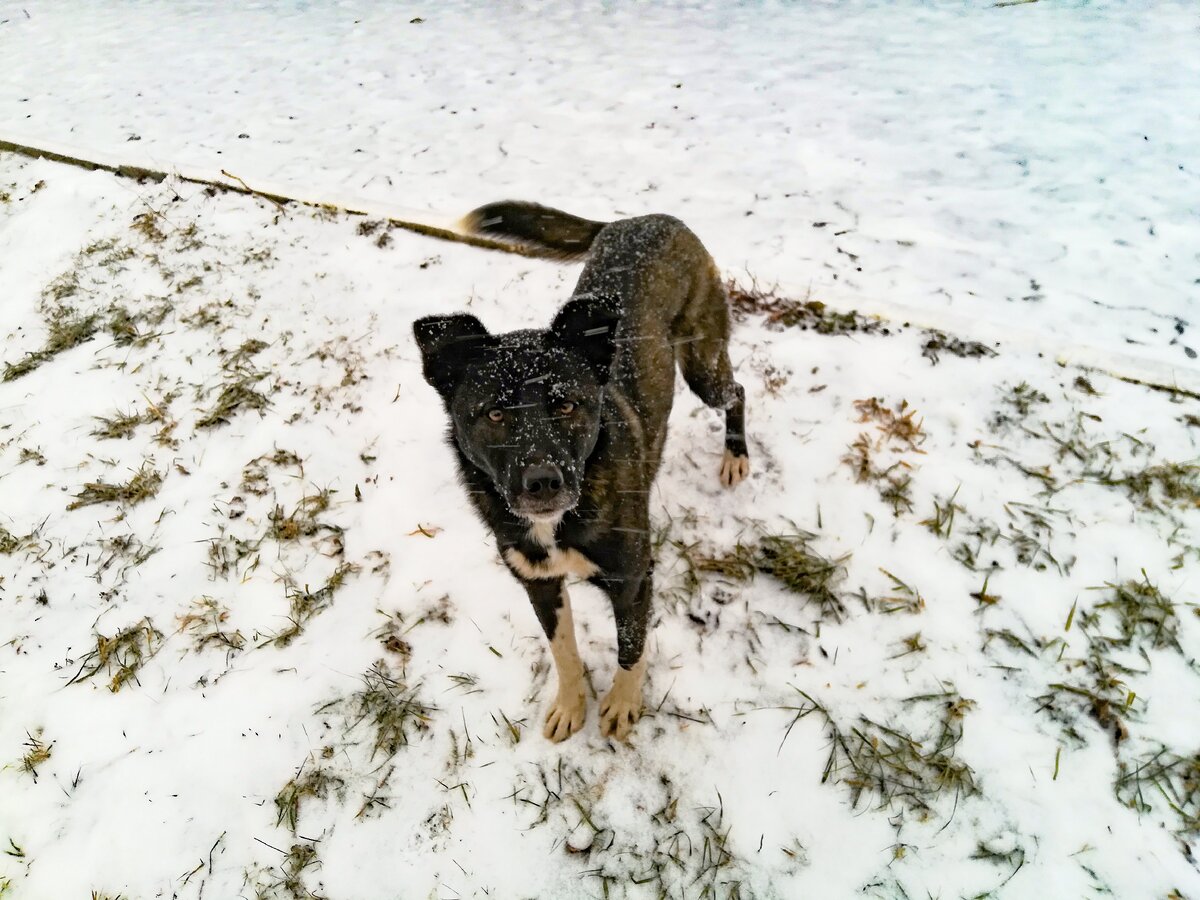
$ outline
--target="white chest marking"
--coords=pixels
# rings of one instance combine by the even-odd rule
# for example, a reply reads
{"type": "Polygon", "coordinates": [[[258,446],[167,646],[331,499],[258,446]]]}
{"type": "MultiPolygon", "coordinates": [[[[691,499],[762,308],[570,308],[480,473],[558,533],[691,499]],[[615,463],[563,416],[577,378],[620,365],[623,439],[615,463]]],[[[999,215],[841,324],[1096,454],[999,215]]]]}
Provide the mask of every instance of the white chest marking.
{"type": "Polygon", "coordinates": [[[573,548],[560,549],[553,540],[559,519],[535,521],[529,529],[529,538],[546,550],[547,558],[537,562],[530,561],[527,556],[515,547],[508,548],[505,552],[505,560],[522,577],[530,580],[560,578],[570,575],[587,579],[601,571],[591,560],[573,548]]]}

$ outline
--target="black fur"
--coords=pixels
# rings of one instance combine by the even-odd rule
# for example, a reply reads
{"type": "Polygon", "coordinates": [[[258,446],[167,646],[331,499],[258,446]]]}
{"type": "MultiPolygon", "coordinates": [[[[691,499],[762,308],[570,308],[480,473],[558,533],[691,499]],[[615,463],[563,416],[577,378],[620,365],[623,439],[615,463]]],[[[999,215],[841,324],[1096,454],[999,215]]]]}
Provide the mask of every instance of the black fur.
{"type": "Polygon", "coordinates": [[[745,463],[744,392],[733,378],[727,352],[730,325],[726,296],[714,263],[692,232],[669,216],[649,216],[603,225],[528,204],[508,202],[483,207],[467,219],[527,243],[546,233],[581,241],[591,255],[572,296],[547,329],[491,335],[473,315],[428,316],[413,324],[427,379],[441,394],[450,420],[449,435],[469,497],[496,538],[499,549],[525,587],[548,637],[554,639],[562,573],[533,578],[512,562],[511,550],[532,565],[548,564],[552,553],[574,550],[598,569],[589,579],[609,595],[616,618],[619,665],[629,670],[643,655],[653,587],[648,493],[659,467],[678,363],[688,384],[707,405],[726,411],[726,449],[745,463]],[[535,465],[561,470],[561,488],[551,497],[532,497],[523,488],[522,475],[535,465]],[[549,547],[537,541],[530,519],[560,516],[549,547]]]}

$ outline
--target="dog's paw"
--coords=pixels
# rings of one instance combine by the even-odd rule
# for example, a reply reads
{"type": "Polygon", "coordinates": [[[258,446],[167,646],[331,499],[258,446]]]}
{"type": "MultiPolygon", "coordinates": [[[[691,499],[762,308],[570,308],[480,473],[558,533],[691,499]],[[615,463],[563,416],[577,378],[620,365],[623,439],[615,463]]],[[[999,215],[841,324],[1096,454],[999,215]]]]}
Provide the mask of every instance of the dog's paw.
{"type": "Polygon", "coordinates": [[[582,728],[586,717],[586,695],[581,691],[560,691],[547,714],[543,733],[546,738],[554,742],[561,742],[582,728]]]}
{"type": "Polygon", "coordinates": [[[627,739],[634,725],[640,719],[642,711],[642,698],[639,684],[636,690],[632,690],[616,681],[609,693],[602,702],[600,708],[600,728],[602,735],[623,741],[627,739]]]}
{"type": "Polygon", "coordinates": [[[720,472],[720,483],[727,488],[734,487],[748,476],[750,469],[750,462],[747,455],[736,456],[729,450],[725,450],[720,472]]]}

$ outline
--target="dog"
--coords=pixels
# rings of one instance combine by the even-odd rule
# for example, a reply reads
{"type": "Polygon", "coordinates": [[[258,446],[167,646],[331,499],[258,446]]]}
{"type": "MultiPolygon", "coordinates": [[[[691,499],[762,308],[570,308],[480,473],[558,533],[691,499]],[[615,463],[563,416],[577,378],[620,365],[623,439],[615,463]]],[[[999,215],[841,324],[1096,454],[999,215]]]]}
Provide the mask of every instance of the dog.
{"type": "Polygon", "coordinates": [[[423,317],[412,324],[426,380],[441,395],[449,420],[448,441],[456,455],[461,479],[478,513],[494,534],[502,560],[525,589],[550,644],[559,687],[545,719],[544,736],[558,743],[584,726],[587,702],[566,577],[587,579],[609,596],[616,621],[618,670],[599,711],[601,734],[625,741],[640,717],[653,568],[648,493],[658,470],[673,400],[676,363],[690,389],[708,406],[725,412],[724,455],[717,475],[724,486],[732,487],[749,475],[744,390],[734,378],[728,354],[730,319],[727,295],[715,263],[694,233],[671,215],[649,215],[606,223],[588,220],[532,203],[506,200],[479,208],[463,219],[463,230],[562,258],[587,260],[573,293],[547,329],[491,334],[476,317],[464,313],[423,317]]]}

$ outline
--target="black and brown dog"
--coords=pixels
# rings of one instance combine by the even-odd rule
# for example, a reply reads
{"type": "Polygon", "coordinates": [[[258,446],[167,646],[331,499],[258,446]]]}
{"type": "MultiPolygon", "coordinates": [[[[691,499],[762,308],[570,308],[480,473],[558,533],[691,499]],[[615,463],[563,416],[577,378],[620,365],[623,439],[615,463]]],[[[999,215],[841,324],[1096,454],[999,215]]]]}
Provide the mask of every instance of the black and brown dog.
{"type": "Polygon", "coordinates": [[[676,361],[689,387],[709,406],[726,412],[725,450],[719,480],[730,488],[749,474],[743,388],[734,380],[727,350],[731,324],[726,293],[714,262],[697,237],[676,218],[658,214],[602,224],[533,204],[513,201],[482,206],[463,221],[470,231],[544,250],[549,255],[588,258],[572,297],[558,312],[549,329],[491,334],[475,316],[458,314],[425,317],[413,323],[427,381],[442,395],[450,421],[449,437],[471,500],[495,535],[501,556],[526,590],[549,641],[558,674],[558,694],[546,718],[545,736],[559,742],[582,727],[587,709],[583,675],[565,577],[585,578],[609,595],[616,619],[619,669],[600,707],[601,732],[624,740],[641,713],[646,639],[653,590],[648,491],[658,470],[673,398],[676,361]]]}

